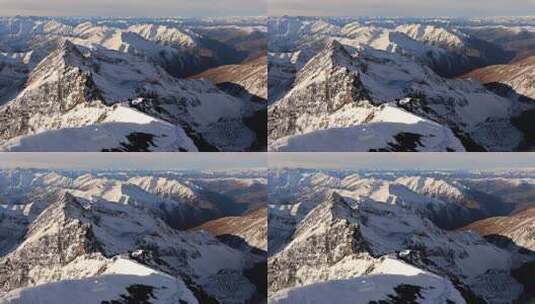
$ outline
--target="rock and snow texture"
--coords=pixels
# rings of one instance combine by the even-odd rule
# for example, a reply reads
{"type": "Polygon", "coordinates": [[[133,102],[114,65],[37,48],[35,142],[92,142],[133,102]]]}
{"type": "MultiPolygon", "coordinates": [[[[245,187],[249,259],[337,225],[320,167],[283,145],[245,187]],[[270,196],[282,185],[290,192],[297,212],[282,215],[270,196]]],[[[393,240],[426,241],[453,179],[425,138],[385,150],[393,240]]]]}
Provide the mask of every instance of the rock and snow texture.
{"type": "MultiPolygon", "coordinates": [[[[183,303],[250,303],[266,297],[258,280],[259,265],[265,265],[265,253],[232,247],[206,231],[189,231],[178,228],[181,212],[189,212],[186,216],[193,224],[195,216],[201,223],[208,221],[202,212],[192,212],[192,207],[202,211],[223,199],[231,210],[235,200],[198,184],[203,178],[216,179],[229,177],[199,174],[189,178],[168,172],[157,173],[153,176],[138,175],[134,172],[119,172],[111,173],[55,172],[39,170],[9,170],[0,172],[0,245],[0,303],[70,303],[77,299],[83,299],[84,303],[183,303]]],[[[226,234],[244,242],[247,234],[244,227],[228,227],[226,234]]],[[[247,184],[264,176],[247,177],[236,172],[232,177],[247,184]]],[[[224,212],[214,217],[224,217],[224,212]]],[[[251,190],[241,189],[245,193],[251,190]]]]}
{"type": "Polygon", "coordinates": [[[134,19],[97,21],[93,20],[51,20],[36,18],[13,17],[0,19],[1,50],[0,59],[0,149],[10,151],[242,151],[254,149],[259,138],[266,138],[248,122],[255,119],[255,114],[265,109],[265,104],[249,98],[264,82],[260,76],[248,79],[243,75],[229,75],[229,81],[243,84],[241,95],[227,93],[208,80],[191,80],[186,77],[216,66],[241,63],[244,51],[234,50],[232,46],[223,46],[195,32],[195,26],[165,26],[155,19],[152,24],[140,23],[134,19]]]}
{"type": "Polygon", "coordinates": [[[269,76],[268,137],[269,151],[466,151],[511,151],[526,148],[525,140],[530,138],[529,131],[518,124],[516,120],[533,109],[535,105],[513,94],[502,94],[497,90],[474,81],[449,79],[479,67],[510,61],[509,52],[451,26],[432,25],[422,19],[422,24],[406,23],[402,20],[369,21],[363,24],[342,18],[279,17],[269,19],[270,39],[268,58],[269,76]]]}
{"type": "MultiPolygon", "coordinates": [[[[270,303],[313,303],[319,299],[319,303],[333,299],[341,303],[420,303],[511,303],[524,296],[526,283],[513,275],[525,261],[534,261],[535,255],[528,255],[519,235],[510,236],[517,249],[496,245],[494,241],[472,232],[462,232],[440,228],[448,214],[450,222],[464,216],[468,221],[475,221],[468,210],[479,204],[482,209],[488,197],[476,197],[468,185],[471,180],[466,174],[437,175],[433,172],[417,177],[400,172],[373,173],[364,175],[348,172],[295,169],[271,170],[269,177],[270,182],[268,283],[270,303]],[[518,247],[524,248],[524,255],[520,261],[517,254],[518,247]]],[[[530,224],[520,212],[518,216],[512,215],[510,221],[519,225],[506,225],[513,230],[525,232],[522,240],[529,239],[530,224]]],[[[492,214],[486,214],[487,221],[497,224],[483,227],[496,227],[507,220],[493,222],[492,214]]],[[[493,230],[507,238],[504,228],[493,230]]],[[[456,226],[463,225],[461,220],[456,226]]]]}

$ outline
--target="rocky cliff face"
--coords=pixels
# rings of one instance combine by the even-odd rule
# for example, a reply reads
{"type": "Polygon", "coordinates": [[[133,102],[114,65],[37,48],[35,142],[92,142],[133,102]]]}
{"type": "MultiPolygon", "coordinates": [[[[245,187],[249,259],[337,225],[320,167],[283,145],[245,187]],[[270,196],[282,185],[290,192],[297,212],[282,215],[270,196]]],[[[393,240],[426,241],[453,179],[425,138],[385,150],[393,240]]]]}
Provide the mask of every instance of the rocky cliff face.
{"type": "MultiPolygon", "coordinates": [[[[400,292],[399,286],[408,281],[419,288],[422,303],[432,303],[433,296],[425,295],[430,290],[436,291],[451,301],[462,303],[503,303],[521,298],[527,285],[514,274],[530,257],[525,251],[519,256],[517,247],[496,246],[497,239],[483,237],[472,232],[447,231],[438,227],[449,209],[456,210],[472,198],[469,190],[458,182],[399,176],[401,173],[385,174],[386,185],[376,178],[366,178],[339,172],[315,172],[311,170],[284,170],[270,174],[271,192],[269,227],[269,241],[270,247],[268,263],[270,299],[277,303],[289,303],[290,299],[315,297],[326,298],[337,298],[339,293],[351,297],[351,292],[344,293],[344,286],[353,286],[354,297],[378,301],[400,292]],[[437,275],[443,282],[429,289],[417,281],[431,274],[437,275]],[[397,188],[391,181],[403,182],[415,190],[425,194],[420,196],[405,187],[397,188]],[[508,286],[506,294],[494,292],[497,288],[495,281],[508,286]],[[421,271],[411,276],[411,266],[421,271]],[[397,277],[398,271],[406,272],[403,278],[397,277]],[[376,279],[384,289],[375,286],[376,279]],[[323,290],[319,294],[312,290],[323,290]]],[[[465,209],[465,214],[449,217],[451,223],[464,216],[466,221],[474,221],[465,209]]],[[[524,220],[515,231],[530,231],[524,220]]],[[[502,223],[491,218],[488,223],[502,223]]]]}
{"type": "Polygon", "coordinates": [[[76,199],[69,194],[64,194],[59,200],[48,207],[40,215],[28,228],[24,242],[14,251],[2,259],[0,269],[0,281],[4,292],[33,285],[52,280],[59,280],[70,279],[69,274],[64,274],[61,269],[81,256],[93,254],[99,252],[99,245],[91,229],[91,225],[85,221],[84,209],[76,199]]]}
{"type": "MultiPolygon", "coordinates": [[[[205,59],[212,62],[205,66],[202,58],[190,58],[202,48],[204,39],[190,30],[183,32],[175,28],[153,25],[132,25],[126,29],[113,26],[94,25],[90,21],[76,25],[52,26],[37,20],[20,18],[16,20],[7,20],[1,32],[7,37],[21,36],[21,45],[16,48],[11,40],[4,40],[1,48],[9,50],[0,57],[0,90],[5,93],[0,101],[0,124],[5,125],[0,134],[0,145],[2,150],[17,151],[37,150],[42,151],[172,151],[222,150],[239,151],[252,149],[264,135],[247,120],[266,106],[241,96],[235,97],[224,92],[208,81],[180,79],[188,68],[188,75],[216,65],[218,59],[205,59]],[[60,137],[68,137],[73,140],[68,146],[60,137]],[[100,134],[109,139],[100,138],[93,127],[98,125],[100,134]]],[[[215,48],[211,57],[217,57],[215,48]]]]}
{"type": "MultiPolygon", "coordinates": [[[[456,30],[449,30],[428,25],[400,25],[394,29],[350,23],[338,30],[313,30],[327,27],[318,25],[329,21],[303,18],[283,18],[273,22],[274,31],[269,63],[274,71],[272,79],[275,99],[270,100],[268,130],[270,150],[278,151],[353,151],[509,151],[522,148],[526,140],[531,138],[528,128],[515,120],[534,106],[519,98],[481,85],[473,81],[446,79],[439,66],[463,69],[498,60],[507,60],[508,54],[497,47],[484,51],[486,43],[456,30]],[[289,36],[299,37],[286,44],[282,41],[289,36]],[[469,58],[458,58],[460,53],[467,53],[469,58]],[[334,138],[342,138],[341,144],[335,144],[334,138]]],[[[342,25],[348,21],[336,20],[342,25]]]]}
{"type": "MultiPolygon", "coordinates": [[[[75,179],[34,172],[19,173],[2,174],[3,191],[1,197],[7,201],[0,210],[0,214],[21,219],[19,226],[13,225],[13,221],[1,221],[1,227],[21,228],[20,239],[10,240],[11,246],[0,258],[0,300],[9,302],[26,301],[25,295],[33,294],[48,300],[51,295],[44,292],[43,286],[50,286],[51,290],[60,290],[69,285],[74,289],[63,291],[66,297],[80,295],[89,290],[94,290],[94,296],[102,301],[109,301],[122,296],[135,297],[140,286],[151,289],[146,298],[161,298],[163,303],[172,303],[173,299],[187,299],[187,303],[248,303],[262,297],[262,286],[252,272],[265,262],[265,258],[260,252],[240,250],[226,244],[207,232],[189,232],[174,228],[155,201],[155,196],[149,199],[151,193],[131,189],[126,193],[124,187],[116,187],[109,181],[85,175],[75,179]],[[44,201],[30,192],[56,193],[44,201]],[[106,288],[99,288],[88,281],[92,279],[107,282],[106,288]],[[24,183],[24,176],[34,176],[24,183]],[[86,291],[77,288],[86,285],[86,291]],[[17,202],[19,195],[24,199],[17,202]],[[28,201],[29,197],[37,200],[28,201]]],[[[242,237],[239,231],[232,229],[226,232],[238,239],[242,237]]]]}

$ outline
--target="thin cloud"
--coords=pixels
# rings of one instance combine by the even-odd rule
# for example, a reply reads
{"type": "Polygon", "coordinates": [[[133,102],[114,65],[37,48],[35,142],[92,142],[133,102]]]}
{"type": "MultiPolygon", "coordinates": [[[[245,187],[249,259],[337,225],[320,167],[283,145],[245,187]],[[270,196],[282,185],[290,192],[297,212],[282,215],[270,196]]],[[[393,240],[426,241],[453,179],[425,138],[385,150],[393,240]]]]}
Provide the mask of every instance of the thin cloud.
{"type": "Polygon", "coordinates": [[[389,0],[333,0],[329,1],[321,0],[269,0],[269,14],[272,16],[291,15],[310,16],[383,16],[387,17],[400,16],[404,17],[417,16],[449,16],[462,17],[485,16],[520,16],[535,15],[535,1],[531,0],[512,0],[508,1],[498,0],[389,0]]]}
{"type": "Polygon", "coordinates": [[[293,168],[332,169],[362,169],[395,170],[406,170],[413,169],[432,170],[436,169],[459,170],[465,169],[476,170],[520,168],[535,168],[535,153],[270,153],[268,162],[269,168],[282,168],[286,167],[293,168]]]}
{"type": "Polygon", "coordinates": [[[156,1],[142,0],[118,0],[111,2],[107,0],[94,0],[90,1],[82,0],[0,0],[0,15],[8,16],[13,15],[52,16],[177,16],[190,17],[213,16],[261,16],[267,14],[267,0],[178,0],[160,0],[156,1]]]}
{"type": "Polygon", "coordinates": [[[70,170],[83,169],[141,170],[227,170],[261,168],[266,168],[267,160],[263,153],[0,153],[0,169],[24,168],[41,169],[66,169],[70,170]]]}

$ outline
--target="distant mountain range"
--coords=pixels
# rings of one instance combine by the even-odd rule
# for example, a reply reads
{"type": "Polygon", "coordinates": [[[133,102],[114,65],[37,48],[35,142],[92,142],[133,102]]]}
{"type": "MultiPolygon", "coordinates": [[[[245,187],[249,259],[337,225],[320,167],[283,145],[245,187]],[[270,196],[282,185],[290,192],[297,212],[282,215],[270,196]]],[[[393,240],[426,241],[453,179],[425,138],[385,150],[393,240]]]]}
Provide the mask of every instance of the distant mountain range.
{"type": "Polygon", "coordinates": [[[157,303],[308,303],[318,300],[345,303],[454,303],[527,303],[534,298],[532,278],[535,259],[534,209],[535,178],[530,170],[486,171],[482,172],[401,170],[391,171],[296,169],[273,168],[222,172],[80,170],[0,169],[0,303],[63,303],[82,297],[93,303],[128,303],[134,301],[157,303]]]}
{"type": "Polygon", "coordinates": [[[265,51],[267,36],[264,18],[247,18],[223,21],[195,20],[44,18],[20,17],[0,17],[0,124],[2,128],[0,136],[0,149],[7,151],[236,151],[265,150],[265,129],[257,126],[265,124],[265,94],[266,63],[258,60],[256,77],[246,78],[225,67],[245,64],[245,69],[265,51]],[[187,78],[220,66],[220,74],[226,74],[224,84],[207,80],[192,80],[187,78]]]}
{"type": "Polygon", "coordinates": [[[306,169],[271,169],[269,175],[269,209],[268,246],[269,298],[272,303],[310,303],[314,301],[348,303],[527,303],[535,297],[531,280],[535,258],[533,247],[533,201],[528,200],[507,201],[509,194],[517,192],[529,193],[534,184],[531,179],[492,173],[485,175],[471,175],[435,171],[418,173],[401,171],[387,172],[360,172],[306,169]],[[498,179],[505,185],[500,192],[489,191],[498,179]]]}
{"type": "Polygon", "coordinates": [[[87,303],[129,303],[137,301],[148,303],[264,303],[266,296],[265,285],[266,267],[267,219],[265,206],[267,198],[265,175],[259,172],[255,175],[238,173],[217,175],[193,174],[186,176],[180,173],[167,172],[150,175],[135,171],[107,173],[71,173],[42,170],[1,170],[0,178],[0,303],[69,303],[83,297],[87,303]],[[210,229],[216,221],[224,233],[210,229]]]}
{"type": "Polygon", "coordinates": [[[0,143],[1,151],[333,151],[387,152],[464,151],[529,151],[535,144],[531,122],[535,111],[531,68],[535,54],[535,26],[529,18],[402,18],[282,17],[193,18],[78,18],[8,17],[0,18],[0,143]]]}
{"type": "Polygon", "coordinates": [[[535,30],[523,17],[516,20],[487,19],[483,20],[396,18],[274,17],[269,20],[269,61],[268,88],[269,93],[268,134],[270,151],[504,151],[529,150],[533,143],[532,129],[529,125],[534,108],[529,69],[533,47],[528,42],[535,30]],[[500,29],[499,36],[494,36],[500,29]]]}

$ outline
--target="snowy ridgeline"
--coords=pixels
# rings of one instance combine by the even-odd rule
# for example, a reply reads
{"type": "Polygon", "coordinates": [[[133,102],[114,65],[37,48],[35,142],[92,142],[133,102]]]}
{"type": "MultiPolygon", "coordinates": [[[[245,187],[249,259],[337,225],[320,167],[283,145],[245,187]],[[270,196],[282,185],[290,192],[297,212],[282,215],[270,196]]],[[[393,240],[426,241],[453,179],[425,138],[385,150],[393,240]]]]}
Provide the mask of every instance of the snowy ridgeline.
{"type": "Polygon", "coordinates": [[[265,111],[263,88],[266,74],[259,73],[250,79],[243,79],[232,73],[232,69],[256,57],[265,46],[262,42],[267,34],[262,19],[213,20],[212,26],[205,25],[209,20],[174,22],[157,19],[152,20],[63,19],[13,17],[0,19],[0,126],[0,150],[11,151],[239,151],[263,149],[265,135],[258,132],[258,113],[265,111]],[[187,79],[217,67],[229,76],[225,79],[226,87],[207,79],[187,79]],[[237,42],[254,45],[250,47],[241,45],[237,42]]]}
{"type": "Polygon", "coordinates": [[[531,176],[507,176],[499,173],[479,174],[436,172],[361,172],[318,170],[281,169],[269,171],[269,256],[268,261],[269,283],[269,298],[271,303],[317,303],[329,302],[344,303],[472,303],[511,303],[517,300],[533,297],[529,292],[530,265],[535,261],[534,214],[535,207],[528,195],[511,198],[512,193],[528,193],[535,189],[535,179],[531,176]],[[517,213],[516,208],[526,209],[517,213]]]}
{"type": "Polygon", "coordinates": [[[519,18],[516,24],[493,25],[498,19],[485,24],[474,25],[474,20],[385,19],[279,17],[269,19],[269,69],[269,151],[508,151],[528,149],[532,144],[528,126],[523,122],[528,120],[534,108],[535,89],[532,74],[535,50],[518,47],[535,38],[535,28],[519,18]]]}
{"type": "Polygon", "coordinates": [[[0,303],[169,303],[249,303],[265,297],[265,269],[267,244],[266,187],[265,171],[203,174],[199,173],[155,172],[150,175],[145,172],[53,172],[44,170],[3,170],[0,174],[0,303]]]}

